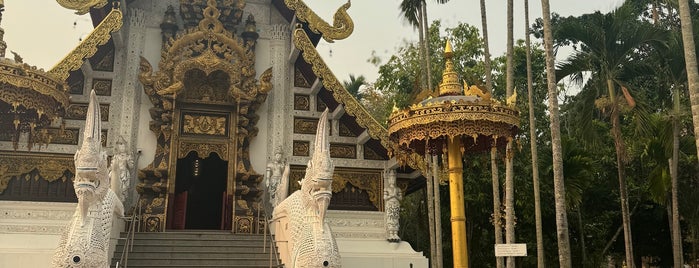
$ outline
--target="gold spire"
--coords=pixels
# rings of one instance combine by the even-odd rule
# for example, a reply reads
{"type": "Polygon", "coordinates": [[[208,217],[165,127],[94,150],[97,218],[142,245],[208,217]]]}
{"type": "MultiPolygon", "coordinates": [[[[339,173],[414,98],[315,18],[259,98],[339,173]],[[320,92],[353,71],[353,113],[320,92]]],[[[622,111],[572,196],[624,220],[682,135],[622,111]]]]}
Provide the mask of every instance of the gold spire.
{"type": "Polygon", "coordinates": [[[439,96],[454,95],[462,95],[462,86],[459,82],[458,75],[454,69],[454,64],[452,59],[453,55],[453,50],[451,45],[448,39],[447,40],[444,53],[445,59],[445,68],[443,74],[442,82],[439,86],[439,96]]]}

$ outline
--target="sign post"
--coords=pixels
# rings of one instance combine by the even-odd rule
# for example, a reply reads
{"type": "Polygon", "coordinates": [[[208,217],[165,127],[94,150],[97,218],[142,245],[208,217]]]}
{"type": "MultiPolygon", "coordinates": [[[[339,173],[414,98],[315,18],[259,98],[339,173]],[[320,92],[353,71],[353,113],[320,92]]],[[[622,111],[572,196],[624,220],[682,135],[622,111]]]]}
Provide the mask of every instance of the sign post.
{"type": "Polygon", "coordinates": [[[495,247],[495,256],[498,257],[523,256],[527,256],[526,244],[522,243],[518,243],[516,244],[496,244],[495,247]]]}

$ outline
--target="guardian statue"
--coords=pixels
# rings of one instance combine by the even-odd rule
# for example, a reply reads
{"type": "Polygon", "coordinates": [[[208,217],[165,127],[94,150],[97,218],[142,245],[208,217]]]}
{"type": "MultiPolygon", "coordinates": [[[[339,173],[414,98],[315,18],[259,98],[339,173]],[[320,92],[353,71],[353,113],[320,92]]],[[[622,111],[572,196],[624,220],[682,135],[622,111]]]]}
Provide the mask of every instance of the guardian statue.
{"type": "Polygon", "coordinates": [[[63,231],[59,245],[55,252],[52,263],[53,268],[104,268],[109,267],[108,255],[110,234],[113,220],[115,215],[123,217],[124,210],[123,205],[117,196],[110,188],[110,181],[106,153],[102,151],[101,142],[101,126],[99,106],[94,90],[90,96],[82,144],[80,148],[76,153],[74,158],[76,171],[73,184],[78,201],[76,211],[71,221],[63,231]]]}
{"type": "Polygon", "coordinates": [[[289,251],[291,260],[286,265],[291,268],[304,268],[341,267],[340,256],[336,242],[329,226],[325,221],[325,217],[332,195],[332,182],[334,167],[330,155],[329,148],[327,119],[328,115],[327,108],[320,117],[316,134],[313,153],[308,163],[305,176],[300,182],[301,188],[282,201],[274,210],[274,218],[278,218],[282,214],[288,215],[289,219],[287,230],[289,251]]]}

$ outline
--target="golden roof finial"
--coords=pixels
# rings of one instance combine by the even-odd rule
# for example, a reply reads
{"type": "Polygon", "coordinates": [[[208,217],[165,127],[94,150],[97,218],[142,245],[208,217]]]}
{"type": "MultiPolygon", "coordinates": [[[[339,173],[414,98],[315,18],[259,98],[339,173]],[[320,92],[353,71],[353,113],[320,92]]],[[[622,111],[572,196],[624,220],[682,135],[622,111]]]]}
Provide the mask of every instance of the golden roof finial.
{"type": "Polygon", "coordinates": [[[445,58],[451,59],[453,56],[453,51],[452,46],[449,40],[450,39],[447,39],[445,49],[445,58]]]}
{"type": "Polygon", "coordinates": [[[452,59],[453,55],[453,50],[450,42],[447,38],[445,49],[444,51],[445,61],[445,68],[443,74],[442,82],[439,86],[439,96],[452,95],[462,95],[462,86],[459,82],[458,74],[454,71],[454,64],[452,59]]]}

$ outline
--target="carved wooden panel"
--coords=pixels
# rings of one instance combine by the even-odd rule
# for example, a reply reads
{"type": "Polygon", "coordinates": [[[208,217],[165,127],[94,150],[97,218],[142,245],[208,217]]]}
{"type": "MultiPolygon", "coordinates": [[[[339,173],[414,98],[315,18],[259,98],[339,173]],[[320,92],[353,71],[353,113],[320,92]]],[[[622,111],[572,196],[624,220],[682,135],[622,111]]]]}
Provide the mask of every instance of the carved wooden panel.
{"type": "Polygon", "coordinates": [[[71,73],[67,82],[68,82],[69,86],[69,92],[70,94],[81,95],[83,94],[84,84],[84,76],[81,69],[72,72],[71,73]]]}
{"type": "Polygon", "coordinates": [[[235,233],[239,234],[243,233],[244,234],[251,234],[254,232],[255,226],[255,221],[253,216],[235,216],[235,233]]]}
{"type": "Polygon", "coordinates": [[[38,141],[40,140],[44,143],[59,144],[74,145],[78,145],[79,136],[80,130],[79,128],[66,128],[62,131],[58,128],[45,128],[35,132],[34,135],[34,140],[38,141]],[[50,137],[50,140],[43,140],[42,136],[43,137],[47,137],[46,136],[50,137]],[[42,133],[45,131],[47,133],[42,133]]]}
{"type": "Polygon", "coordinates": [[[71,180],[74,175],[74,166],[73,155],[67,154],[46,154],[6,152],[0,152],[0,200],[41,201],[77,202],[71,180]]]}
{"type": "Polygon", "coordinates": [[[310,109],[310,96],[308,95],[295,94],[294,97],[294,110],[300,110],[309,111],[310,109]]]}
{"type": "MultiPolygon", "coordinates": [[[[371,169],[343,168],[336,167],[334,173],[332,186],[333,196],[331,200],[330,209],[363,210],[383,210],[383,180],[381,174],[381,170],[371,169]]],[[[289,195],[300,188],[299,183],[305,175],[306,166],[294,165],[290,167],[289,186],[289,195]]]]}
{"type": "Polygon", "coordinates": [[[227,137],[228,135],[228,127],[229,119],[228,114],[206,113],[202,113],[187,111],[183,111],[181,118],[181,126],[180,133],[183,135],[203,135],[227,137]]]}
{"type": "Polygon", "coordinates": [[[102,147],[106,147],[107,140],[108,136],[108,130],[103,129],[101,132],[101,141],[102,147]]]}
{"type": "Polygon", "coordinates": [[[388,160],[387,157],[379,155],[379,154],[369,147],[365,145],[363,150],[364,152],[364,159],[369,160],[388,160]]]}
{"type": "Polygon", "coordinates": [[[327,107],[327,106],[320,98],[316,97],[316,107],[318,112],[323,112],[327,107]]]}
{"type": "Polygon", "coordinates": [[[216,153],[223,161],[228,161],[228,144],[222,144],[202,143],[194,142],[180,141],[179,147],[178,158],[179,159],[185,158],[189,152],[197,152],[199,158],[204,158],[208,157],[212,153],[216,153]]]}
{"type": "Polygon", "coordinates": [[[107,44],[99,47],[97,52],[94,56],[89,58],[90,63],[93,70],[98,71],[102,71],[111,72],[114,68],[115,50],[113,40],[112,42],[111,38],[107,44]]]}
{"type": "Polygon", "coordinates": [[[294,117],[294,124],[293,129],[294,133],[301,134],[316,134],[316,131],[318,123],[318,119],[310,118],[304,118],[294,117]]]}
{"type": "Polygon", "coordinates": [[[96,95],[103,96],[111,96],[112,88],[112,80],[110,79],[93,79],[92,82],[92,86],[95,91],[96,95]]]}
{"type": "MultiPolygon", "coordinates": [[[[86,120],[86,114],[88,106],[88,103],[71,103],[66,110],[64,118],[66,119],[81,120],[86,120]]],[[[109,117],[109,104],[100,104],[100,115],[102,121],[108,121],[109,117]]]]}
{"type": "Polygon", "coordinates": [[[357,157],[356,145],[354,144],[331,143],[330,146],[330,156],[334,158],[343,158],[356,159],[357,157]]]}
{"type": "Polygon", "coordinates": [[[304,141],[294,140],[293,143],[293,147],[292,152],[293,156],[309,156],[310,146],[310,142],[308,141],[304,141]]]}
{"type": "Polygon", "coordinates": [[[297,87],[309,88],[312,86],[302,74],[298,68],[295,68],[294,75],[294,86],[297,87]]]}
{"type": "Polygon", "coordinates": [[[341,120],[339,123],[339,136],[348,137],[357,137],[357,135],[352,132],[341,120]]]}

